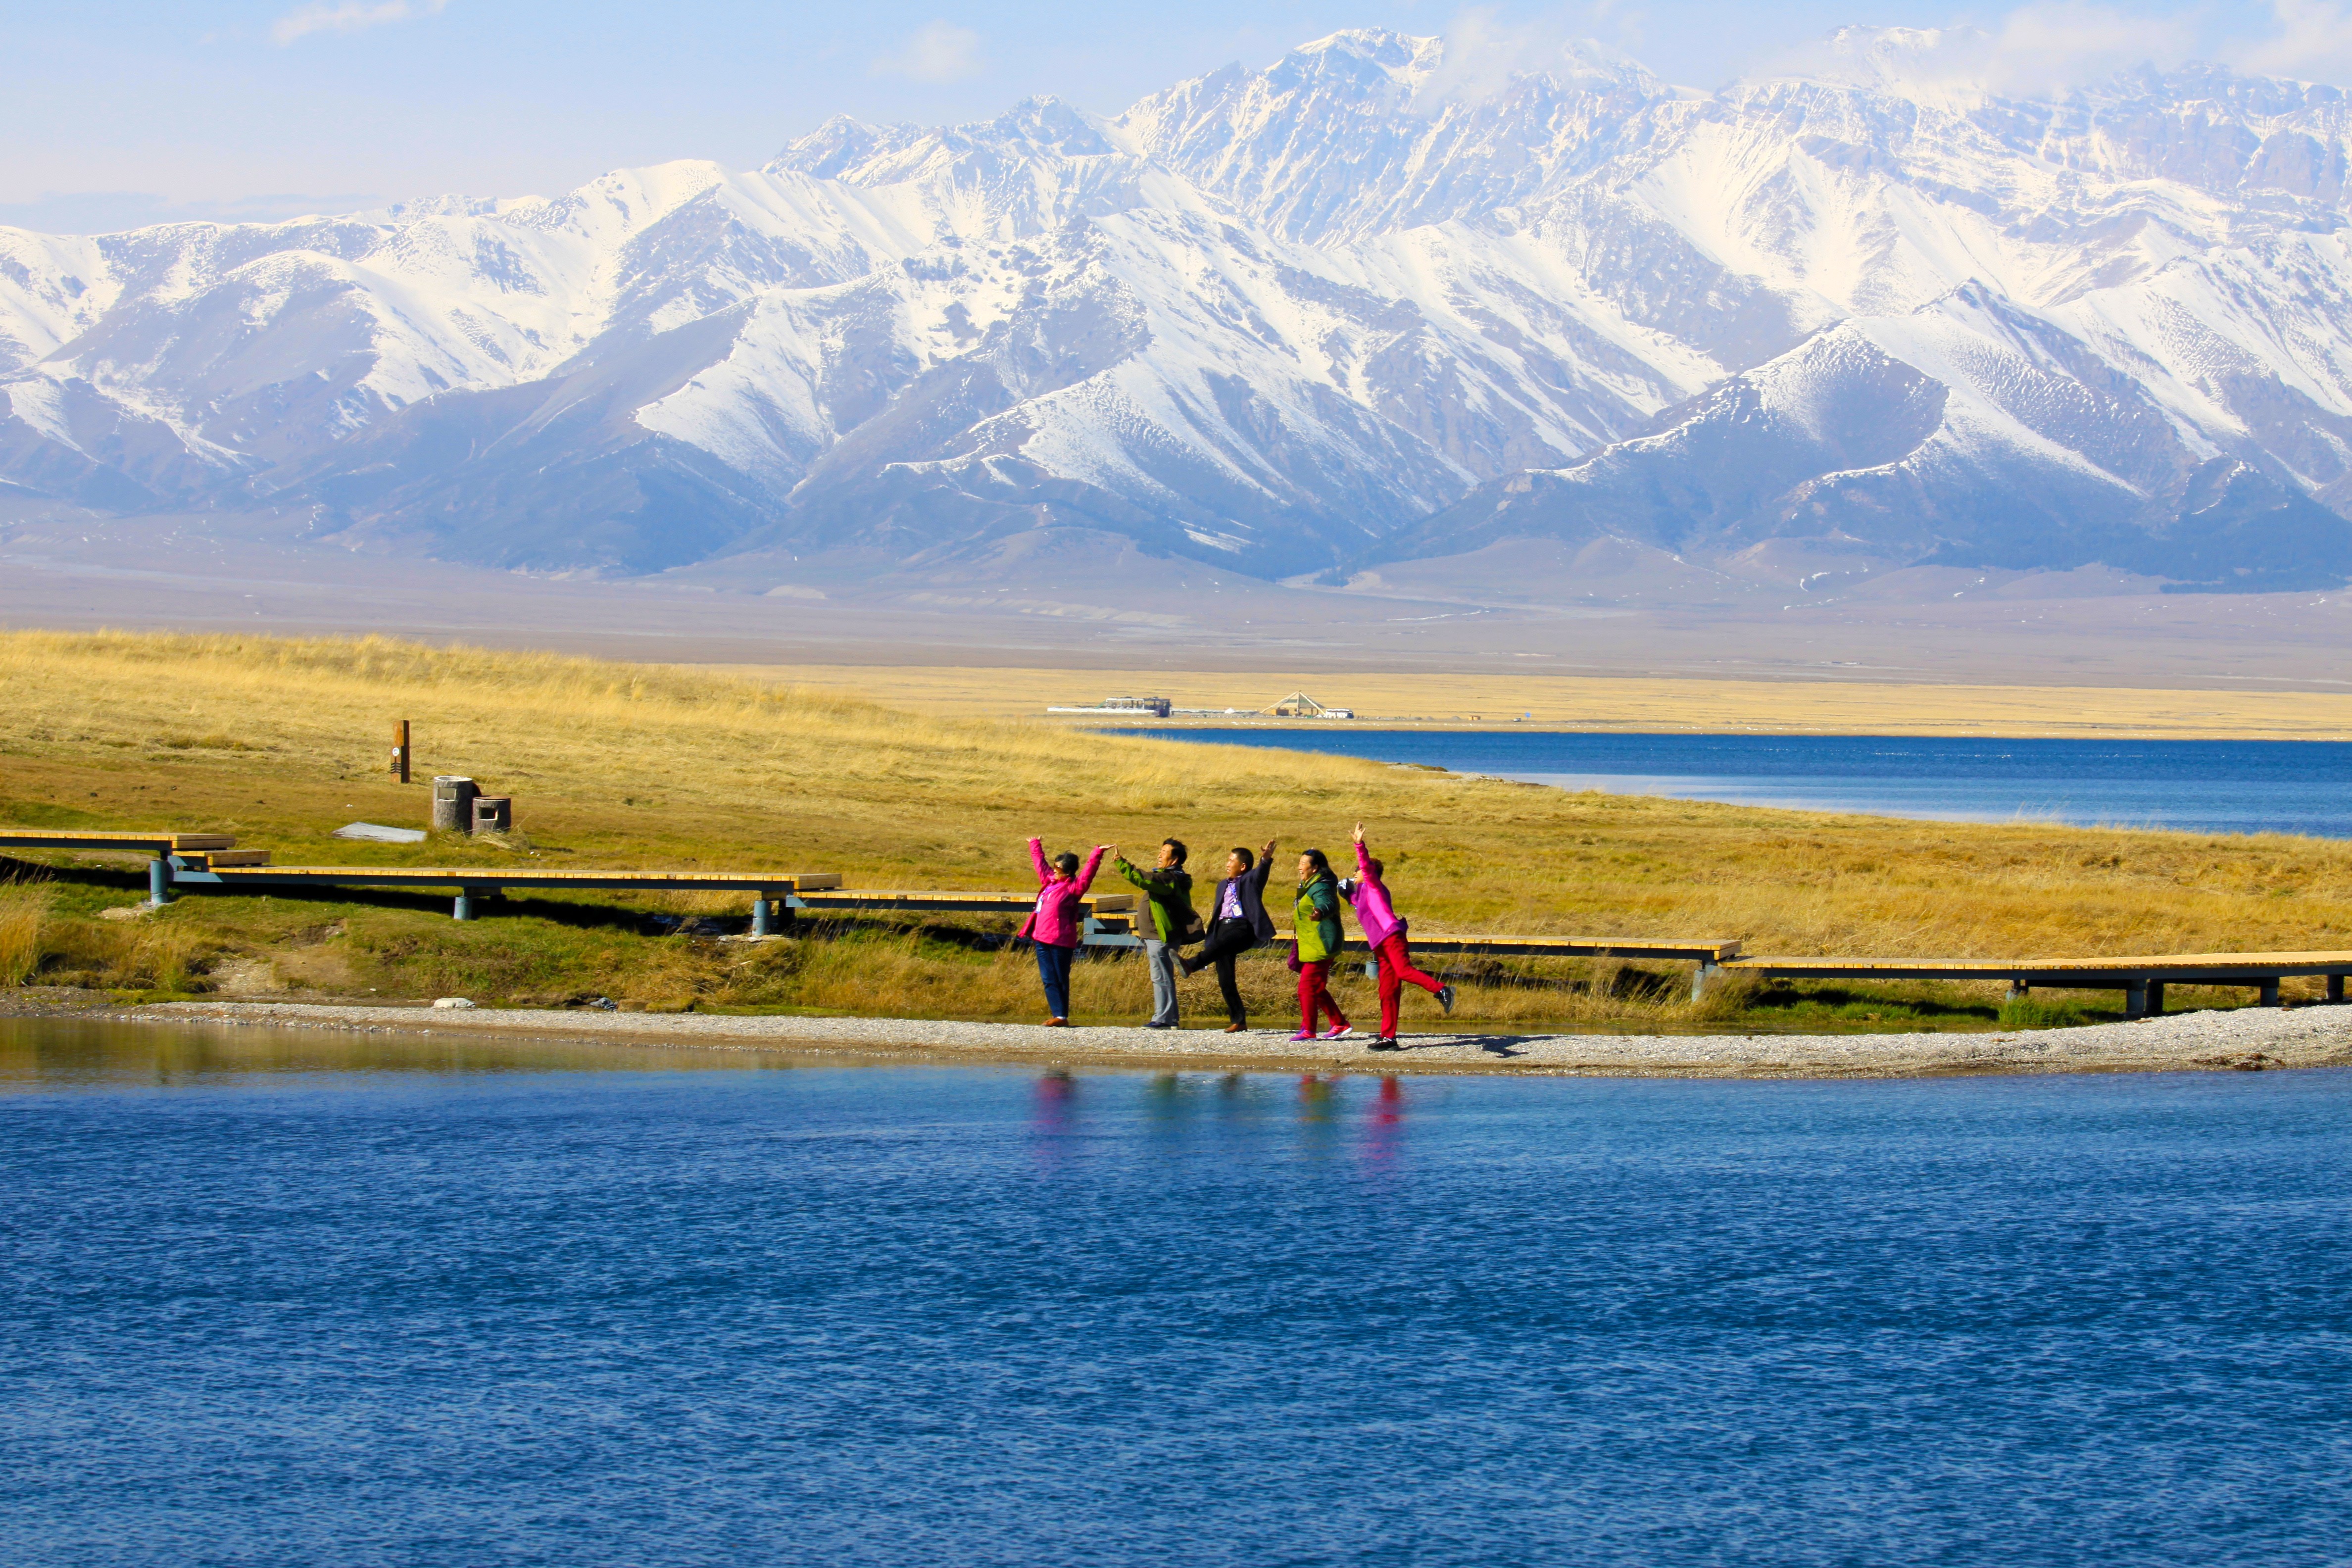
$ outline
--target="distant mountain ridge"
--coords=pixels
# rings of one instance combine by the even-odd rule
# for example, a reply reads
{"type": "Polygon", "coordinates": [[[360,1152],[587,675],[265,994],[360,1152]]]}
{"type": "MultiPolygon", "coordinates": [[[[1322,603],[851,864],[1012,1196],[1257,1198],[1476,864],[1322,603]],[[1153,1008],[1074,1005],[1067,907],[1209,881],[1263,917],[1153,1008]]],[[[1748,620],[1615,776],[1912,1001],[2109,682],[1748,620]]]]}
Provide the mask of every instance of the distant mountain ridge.
{"type": "Polygon", "coordinates": [[[1041,98],[991,121],[940,129],[829,121],[755,172],[688,162],[615,173],[555,199],[450,200],[277,225],[181,224],[94,237],[0,233],[0,486],[110,510],[298,509],[318,540],[523,569],[639,574],[726,558],[834,561],[874,571],[980,559],[1032,529],[1076,526],[1271,578],[1460,555],[1510,540],[1620,540],[1701,561],[1783,541],[1806,558],[2062,570],[2095,563],[2200,589],[2331,586],[2352,577],[2352,103],[2336,89],[2200,70],[2136,72],[2061,96],[2017,99],[1976,84],[1974,36],[1890,29],[1838,34],[1811,70],[1696,94],[1591,45],[1480,93],[1454,86],[1441,40],[1357,30],[1174,86],[1108,120],[1041,98]]]}

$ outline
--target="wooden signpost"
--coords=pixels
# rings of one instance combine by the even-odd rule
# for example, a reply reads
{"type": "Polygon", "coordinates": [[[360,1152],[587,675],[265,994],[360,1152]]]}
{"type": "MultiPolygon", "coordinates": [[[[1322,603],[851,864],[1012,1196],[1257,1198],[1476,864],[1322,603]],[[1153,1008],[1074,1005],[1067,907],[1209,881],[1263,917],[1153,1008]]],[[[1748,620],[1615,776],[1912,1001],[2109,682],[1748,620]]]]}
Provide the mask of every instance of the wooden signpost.
{"type": "Polygon", "coordinates": [[[404,719],[395,722],[390,769],[403,784],[410,783],[412,755],[411,752],[410,721],[404,719]]]}

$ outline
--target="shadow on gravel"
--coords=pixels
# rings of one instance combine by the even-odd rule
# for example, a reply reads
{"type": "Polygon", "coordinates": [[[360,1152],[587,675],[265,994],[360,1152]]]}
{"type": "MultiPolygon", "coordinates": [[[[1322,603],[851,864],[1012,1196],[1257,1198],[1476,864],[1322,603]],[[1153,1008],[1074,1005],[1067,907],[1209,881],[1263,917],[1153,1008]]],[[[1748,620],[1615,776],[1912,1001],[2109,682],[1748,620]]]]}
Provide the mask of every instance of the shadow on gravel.
{"type": "Polygon", "coordinates": [[[1401,1043],[1404,1051],[1458,1046],[1473,1046],[1490,1055],[1513,1058],[1527,1054],[1525,1048],[1530,1039],[1543,1037],[1525,1035],[1463,1035],[1457,1034],[1409,1037],[1411,1043],[1401,1043]]]}

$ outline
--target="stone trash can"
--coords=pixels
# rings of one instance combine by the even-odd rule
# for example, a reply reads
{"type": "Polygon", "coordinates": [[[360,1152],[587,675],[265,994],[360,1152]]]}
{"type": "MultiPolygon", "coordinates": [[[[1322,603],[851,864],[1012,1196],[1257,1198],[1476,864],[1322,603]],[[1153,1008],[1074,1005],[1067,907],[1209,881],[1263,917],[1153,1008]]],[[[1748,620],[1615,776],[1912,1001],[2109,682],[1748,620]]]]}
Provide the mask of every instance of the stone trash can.
{"type": "Polygon", "coordinates": [[[511,796],[478,795],[473,802],[473,832],[506,834],[511,831],[512,824],[511,796]]]}
{"type": "Polygon", "coordinates": [[[480,793],[474,780],[468,777],[444,775],[434,778],[430,826],[435,830],[471,834],[474,826],[474,802],[480,793]]]}

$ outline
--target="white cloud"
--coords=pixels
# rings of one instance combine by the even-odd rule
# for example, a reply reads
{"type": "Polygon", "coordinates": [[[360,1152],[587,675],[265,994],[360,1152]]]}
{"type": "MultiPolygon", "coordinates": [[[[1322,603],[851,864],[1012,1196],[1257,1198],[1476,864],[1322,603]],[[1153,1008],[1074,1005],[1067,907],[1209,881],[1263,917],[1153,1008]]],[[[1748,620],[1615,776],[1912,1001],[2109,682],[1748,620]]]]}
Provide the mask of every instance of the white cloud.
{"type": "Polygon", "coordinates": [[[963,79],[979,74],[985,67],[981,56],[982,36],[975,31],[941,20],[933,20],[917,30],[898,53],[876,59],[871,68],[874,75],[899,75],[917,81],[942,83],[963,79]]]}
{"type": "Polygon", "coordinates": [[[2335,0],[2272,0],[2271,8],[2277,30],[2269,37],[2255,40],[2235,52],[2231,63],[2242,69],[2261,74],[2338,82],[2352,80],[2352,7],[2335,0]]]}
{"type": "Polygon", "coordinates": [[[283,47],[309,35],[322,32],[355,32],[383,25],[436,15],[444,10],[449,0],[313,0],[279,17],[271,29],[273,39],[283,47]]]}
{"type": "Polygon", "coordinates": [[[1991,38],[1983,73],[1987,87],[2016,97],[2057,92],[2146,63],[2173,64],[2189,55],[2196,41],[2187,18],[2129,15],[2107,5],[2063,3],[2023,7],[2008,15],[1991,38]]]}
{"type": "Polygon", "coordinates": [[[1587,0],[1526,22],[1505,22],[1495,5],[1473,6],[1459,12],[1444,31],[1443,61],[1417,92],[1415,108],[1428,113],[1445,102],[1478,102],[1492,97],[1521,78],[1544,71],[1565,78],[1594,70],[1609,70],[1626,62],[1620,49],[1638,44],[1640,12],[1613,0],[1587,0]]]}
{"type": "Polygon", "coordinates": [[[2061,94],[2143,64],[2175,65],[2192,51],[2197,38],[2185,19],[2131,14],[2087,0],[2055,0],[2012,10],[1990,30],[1965,26],[1934,29],[1848,27],[1820,43],[1787,52],[1761,74],[1801,76],[1861,84],[1899,83],[1912,90],[1939,89],[1965,98],[1985,93],[2023,98],[2061,94]]]}

